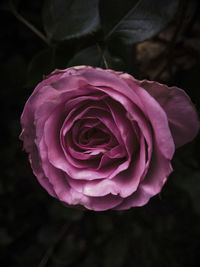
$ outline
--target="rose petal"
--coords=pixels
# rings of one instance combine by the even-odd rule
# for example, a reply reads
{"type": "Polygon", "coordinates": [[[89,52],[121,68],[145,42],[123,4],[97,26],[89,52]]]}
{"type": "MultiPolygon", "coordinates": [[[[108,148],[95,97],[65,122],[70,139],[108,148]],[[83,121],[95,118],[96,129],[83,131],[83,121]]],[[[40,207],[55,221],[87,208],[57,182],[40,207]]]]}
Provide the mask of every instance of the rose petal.
{"type": "Polygon", "coordinates": [[[110,194],[103,197],[91,197],[89,198],[90,202],[88,206],[88,204],[85,205],[86,208],[96,211],[103,211],[107,210],[112,209],[117,206],[121,204],[123,200],[120,196],[115,196],[110,194]]]}
{"type": "MultiPolygon", "coordinates": [[[[141,137],[140,153],[135,157],[129,170],[119,173],[122,170],[118,170],[117,175],[114,174],[112,179],[106,179],[102,180],[84,181],[79,181],[68,178],[67,179],[70,185],[77,191],[89,196],[104,196],[109,194],[118,195],[124,198],[135,192],[138,186],[141,177],[145,169],[145,158],[144,139],[145,138],[141,137]]],[[[122,164],[118,166],[124,166],[122,164]]]]}
{"type": "Polygon", "coordinates": [[[31,164],[32,169],[34,174],[37,178],[42,187],[52,196],[54,197],[58,197],[57,196],[54,190],[53,186],[50,182],[49,180],[45,175],[42,168],[41,163],[36,146],[32,149],[32,150],[30,154],[29,155],[29,160],[31,164]]]}
{"type": "Polygon", "coordinates": [[[155,146],[154,148],[154,152],[152,158],[151,164],[146,176],[142,183],[140,184],[138,189],[137,192],[127,198],[117,207],[114,209],[121,210],[128,209],[135,206],[142,206],[146,204],[152,196],[158,194],[161,190],[169,175],[172,171],[172,169],[170,161],[164,158],[160,151],[155,146]]]}
{"type": "Polygon", "coordinates": [[[197,134],[199,130],[200,126],[199,120],[197,114],[193,105],[189,97],[183,90],[176,87],[169,87],[166,85],[161,84],[157,82],[152,82],[145,80],[140,82],[140,85],[145,89],[155,98],[165,111],[167,115],[170,129],[175,143],[176,147],[179,147],[192,140],[197,134]]]}
{"type": "Polygon", "coordinates": [[[134,87],[134,91],[138,96],[142,102],[143,104],[143,109],[147,115],[148,118],[154,130],[155,138],[160,150],[166,158],[171,159],[174,153],[175,148],[174,145],[172,136],[169,128],[168,121],[166,114],[159,104],[147,91],[140,87],[135,86],[134,79],[126,79],[127,85],[128,83],[130,87],[134,87]]]}

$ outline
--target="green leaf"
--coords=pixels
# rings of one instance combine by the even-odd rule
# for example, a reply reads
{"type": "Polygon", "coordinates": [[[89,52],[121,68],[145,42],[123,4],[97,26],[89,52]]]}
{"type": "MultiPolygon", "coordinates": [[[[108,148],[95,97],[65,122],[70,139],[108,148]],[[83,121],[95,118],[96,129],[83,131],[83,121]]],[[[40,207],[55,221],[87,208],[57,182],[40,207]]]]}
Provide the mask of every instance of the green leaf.
{"type": "Polygon", "coordinates": [[[125,45],[124,43],[116,42],[115,42],[113,38],[109,43],[109,45],[106,52],[105,51],[105,56],[109,63],[109,67],[114,69],[117,70],[127,72],[131,74],[135,75],[137,71],[136,60],[136,58],[135,45],[125,45]],[[110,61],[110,55],[112,58],[110,61]],[[107,50],[108,52],[109,54],[107,54],[107,50]]]}
{"type": "Polygon", "coordinates": [[[80,51],[76,54],[75,55],[68,63],[68,67],[80,65],[88,65],[96,67],[100,67],[102,65],[101,62],[102,61],[98,51],[97,46],[93,45],[95,46],[91,46],[80,51]]]}
{"type": "Polygon", "coordinates": [[[158,33],[168,24],[175,14],[178,6],[179,0],[164,0],[160,1],[156,0],[124,0],[123,2],[120,0],[100,0],[100,13],[103,29],[106,37],[104,38],[107,40],[116,37],[124,42],[128,44],[134,44],[145,40],[150,38],[158,33]]]}
{"type": "Polygon", "coordinates": [[[98,4],[98,0],[89,0],[85,1],[81,0],[46,0],[45,3],[43,13],[43,20],[44,28],[47,34],[50,39],[61,40],[68,40],[73,38],[77,38],[91,33],[97,29],[99,24],[98,4]]]}
{"type": "Polygon", "coordinates": [[[123,58],[112,54],[107,48],[104,52],[104,56],[110,70],[111,69],[118,71],[127,71],[127,66],[126,66],[124,61],[123,58]]]}
{"type": "Polygon", "coordinates": [[[97,45],[95,45],[84,49],[78,52],[68,63],[67,67],[75,66],[80,65],[87,65],[91,66],[96,67],[106,68],[104,60],[105,61],[107,62],[108,68],[113,69],[119,71],[121,71],[125,69],[125,65],[123,59],[112,54],[110,52],[108,49],[103,50],[103,49],[97,47],[97,45]]]}

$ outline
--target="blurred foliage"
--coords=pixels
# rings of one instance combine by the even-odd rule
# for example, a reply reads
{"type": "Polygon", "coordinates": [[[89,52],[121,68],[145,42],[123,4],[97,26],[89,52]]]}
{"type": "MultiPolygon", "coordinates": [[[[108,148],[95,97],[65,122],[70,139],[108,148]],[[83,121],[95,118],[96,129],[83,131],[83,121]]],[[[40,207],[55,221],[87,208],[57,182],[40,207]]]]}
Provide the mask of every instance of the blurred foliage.
{"type": "Polygon", "coordinates": [[[89,0],[85,1],[79,0],[46,0],[43,10],[43,17],[44,27],[46,31],[49,38],[57,40],[68,40],[72,38],[77,38],[88,34],[96,30],[99,25],[98,0],[89,0]]]}
{"type": "Polygon", "coordinates": [[[155,0],[148,1],[146,0],[127,0],[123,2],[123,6],[120,0],[112,0],[108,1],[104,0],[100,0],[100,11],[103,29],[105,34],[105,39],[110,39],[118,37],[118,41],[120,40],[128,44],[134,44],[145,40],[155,35],[163,29],[166,25],[173,17],[177,10],[178,5],[179,1],[177,0],[172,1],[168,0],[159,1],[155,0]]]}
{"type": "Polygon", "coordinates": [[[32,173],[26,155],[22,150],[22,145],[18,139],[20,131],[19,118],[26,100],[35,86],[43,77],[56,68],[65,68],[69,66],[83,64],[111,68],[131,73],[137,78],[153,79],[183,88],[190,96],[199,112],[200,104],[199,75],[200,71],[200,5],[198,0],[163,1],[147,0],[100,1],[92,0],[51,0],[43,1],[17,0],[9,1],[5,0],[0,3],[1,48],[0,53],[1,67],[1,105],[3,112],[1,119],[1,150],[0,157],[1,165],[0,196],[0,266],[18,267],[25,266],[52,267],[71,266],[75,267],[106,266],[122,267],[137,266],[165,266],[178,267],[199,266],[200,226],[200,137],[196,138],[193,142],[177,150],[173,161],[174,171],[160,195],[153,198],[146,206],[121,212],[112,211],[102,212],[83,211],[67,208],[51,197],[40,187],[32,173]]]}

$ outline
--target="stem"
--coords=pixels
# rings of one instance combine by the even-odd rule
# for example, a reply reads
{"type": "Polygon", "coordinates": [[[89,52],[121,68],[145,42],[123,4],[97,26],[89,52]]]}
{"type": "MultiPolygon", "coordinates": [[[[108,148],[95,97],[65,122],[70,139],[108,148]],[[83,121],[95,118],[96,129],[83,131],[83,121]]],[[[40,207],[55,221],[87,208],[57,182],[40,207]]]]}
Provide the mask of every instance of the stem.
{"type": "Polygon", "coordinates": [[[28,21],[21,15],[18,12],[14,6],[11,0],[10,3],[11,9],[15,17],[25,25],[33,32],[48,45],[51,46],[51,44],[50,40],[33,25],[28,21]]]}
{"type": "Polygon", "coordinates": [[[105,66],[107,70],[109,67],[105,57],[101,48],[98,44],[96,44],[99,54],[102,58],[105,66]]]}

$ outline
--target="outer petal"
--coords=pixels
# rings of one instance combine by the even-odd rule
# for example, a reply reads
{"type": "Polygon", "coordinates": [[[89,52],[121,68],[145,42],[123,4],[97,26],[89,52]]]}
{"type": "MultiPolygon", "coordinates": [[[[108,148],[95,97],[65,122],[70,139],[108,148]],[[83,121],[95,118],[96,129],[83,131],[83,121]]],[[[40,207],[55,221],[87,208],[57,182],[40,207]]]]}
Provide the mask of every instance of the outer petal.
{"type": "Polygon", "coordinates": [[[115,208],[117,206],[121,204],[123,200],[120,196],[115,196],[110,194],[103,197],[90,197],[89,200],[89,204],[86,204],[85,207],[92,210],[97,211],[103,211],[115,208]]]}
{"type": "Polygon", "coordinates": [[[30,153],[29,156],[29,160],[31,164],[32,169],[34,174],[37,178],[42,187],[46,189],[49,194],[54,197],[58,197],[57,196],[54,190],[53,186],[49,180],[45,175],[41,165],[41,161],[36,147],[35,145],[32,149],[31,155],[30,153]]]}
{"type": "Polygon", "coordinates": [[[165,157],[169,159],[172,159],[174,152],[174,148],[175,150],[173,139],[169,128],[168,119],[166,114],[162,107],[159,104],[149,93],[141,87],[137,85],[136,80],[131,76],[127,74],[123,74],[119,76],[129,85],[129,86],[139,98],[141,101],[143,105],[142,110],[149,120],[152,126],[154,133],[155,138],[160,150],[165,157]]]}
{"type": "Polygon", "coordinates": [[[169,87],[166,85],[161,84],[157,82],[153,82],[145,80],[143,81],[137,81],[138,84],[148,91],[149,95],[150,93],[162,107],[165,111],[167,115],[171,131],[176,147],[179,147],[192,140],[197,134],[200,128],[200,124],[198,118],[197,113],[189,97],[183,90],[176,87],[169,87]]]}
{"type": "Polygon", "coordinates": [[[152,158],[150,167],[147,173],[145,178],[139,186],[137,191],[129,197],[124,199],[124,201],[117,207],[114,209],[120,210],[124,210],[128,209],[132,207],[141,206],[145,205],[149,200],[150,198],[154,196],[160,192],[167,179],[167,178],[172,171],[172,168],[169,160],[164,158],[157,147],[154,147],[154,152],[152,158]]]}

